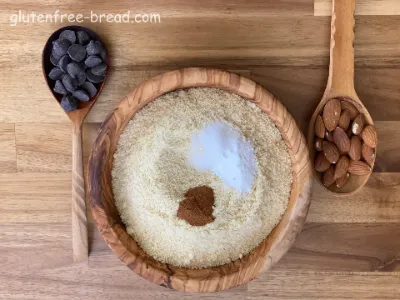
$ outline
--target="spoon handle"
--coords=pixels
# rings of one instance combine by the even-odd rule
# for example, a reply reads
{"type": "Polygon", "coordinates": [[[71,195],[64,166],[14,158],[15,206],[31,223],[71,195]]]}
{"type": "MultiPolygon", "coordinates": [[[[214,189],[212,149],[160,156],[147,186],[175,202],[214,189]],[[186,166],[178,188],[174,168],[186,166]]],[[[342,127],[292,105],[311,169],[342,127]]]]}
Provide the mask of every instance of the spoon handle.
{"type": "Polygon", "coordinates": [[[330,63],[328,85],[327,91],[333,92],[336,94],[341,94],[344,96],[351,96],[355,95],[354,82],[354,28],[355,22],[354,15],[356,0],[332,0],[331,38],[330,53],[330,63]]]}
{"type": "Polygon", "coordinates": [[[73,256],[75,262],[81,262],[88,259],[88,245],[87,222],[85,196],[85,190],[83,166],[82,153],[82,124],[73,124],[73,135],[72,146],[73,150],[72,155],[72,236],[73,256]]]}

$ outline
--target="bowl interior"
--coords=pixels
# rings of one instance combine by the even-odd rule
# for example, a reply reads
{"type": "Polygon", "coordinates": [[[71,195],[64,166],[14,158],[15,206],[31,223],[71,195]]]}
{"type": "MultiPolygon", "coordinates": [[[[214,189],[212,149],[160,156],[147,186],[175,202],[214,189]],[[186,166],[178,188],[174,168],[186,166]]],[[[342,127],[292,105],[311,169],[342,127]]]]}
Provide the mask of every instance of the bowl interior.
{"type": "Polygon", "coordinates": [[[303,225],[309,206],[309,197],[312,179],[312,169],[305,139],[294,120],[283,105],[270,93],[250,80],[235,74],[213,69],[190,68],[170,72],[163,74],[143,83],[122,100],[113,112],[109,115],[100,128],[98,136],[93,146],[89,164],[88,181],[88,191],[92,212],[97,225],[104,239],[123,262],[139,275],[159,285],[183,291],[210,292],[219,291],[246,283],[273,265],[287,252],[303,225]],[[179,89],[193,87],[211,87],[218,88],[235,93],[256,104],[272,119],[279,130],[288,147],[292,162],[293,182],[288,207],[280,222],[263,242],[244,257],[228,264],[212,268],[198,269],[181,268],[156,261],[142,250],[130,235],[126,232],[114,202],[111,183],[111,172],[113,164],[113,155],[116,149],[119,137],[135,113],[152,100],[168,92],[179,89]]]}

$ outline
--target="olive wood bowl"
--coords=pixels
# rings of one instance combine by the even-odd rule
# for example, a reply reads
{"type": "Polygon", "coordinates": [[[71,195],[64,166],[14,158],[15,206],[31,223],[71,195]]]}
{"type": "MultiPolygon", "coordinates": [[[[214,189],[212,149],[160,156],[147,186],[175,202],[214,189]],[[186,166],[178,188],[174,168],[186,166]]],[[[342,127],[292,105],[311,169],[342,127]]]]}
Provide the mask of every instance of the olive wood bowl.
{"type": "Polygon", "coordinates": [[[250,80],[235,74],[215,69],[188,68],[165,73],[142,83],[123,99],[109,115],[100,127],[97,138],[94,143],[89,161],[87,186],[92,213],[102,236],[117,256],[137,274],[156,284],[176,290],[195,292],[217,292],[247,283],[263,272],[269,269],[286,253],[293,243],[297,234],[301,231],[308,211],[310,200],[310,190],[312,183],[312,167],[305,139],[293,118],[282,104],[271,94],[261,86],[250,80]],[[279,130],[288,148],[292,163],[293,182],[288,206],[280,222],[258,247],[254,249],[247,255],[230,263],[212,268],[196,269],[183,268],[159,262],[146,254],[126,231],[115,204],[112,188],[112,178],[113,156],[116,149],[119,137],[128,123],[141,108],[151,101],[164,94],[179,89],[191,88],[194,87],[213,87],[237,94],[254,103],[271,118],[279,130]]]}

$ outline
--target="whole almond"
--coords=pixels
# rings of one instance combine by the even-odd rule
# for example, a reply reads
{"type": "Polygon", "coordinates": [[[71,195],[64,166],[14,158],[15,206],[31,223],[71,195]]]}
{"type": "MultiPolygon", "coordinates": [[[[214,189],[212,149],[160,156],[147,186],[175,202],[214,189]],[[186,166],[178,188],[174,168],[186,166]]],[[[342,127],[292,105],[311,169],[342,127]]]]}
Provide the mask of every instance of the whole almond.
{"type": "Polygon", "coordinates": [[[342,129],[346,131],[348,129],[351,119],[349,110],[346,110],[342,111],[338,124],[338,126],[342,128],[342,129]]]}
{"type": "Polygon", "coordinates": [[[363,140],[366,145],[372,148],[375,148],[377,145],[377,132],[374,126],[372,125],[367,125],[361,133],[361,136],[363,140]]]}
{"type": "Polygon", "coordinates": [[[322,152],[320,152],[316,157],[314,162],[314,166],[316,170],[316,171],[320,172],[324,172],[329,168],[330,164],[328,160],[327,160],[322,152]]]}
{"type": "Polygon", "coordinates": [[[375,156],[374,149],[370,147],[363,143],[362,146],[361,153],[364,160],[371,166],[372,166],[375,156]]]}
{"type": "Polygon", "coordinates": [[[359,113],[358,109],[352,104],[348,101],[345,100],[341,101],[341,108],[344,112],[344,110],[348,110],[350,114],[350,119],[353,120],[356,118],[359,113]]]}
{"type": "Polygon", "coordinates": [[[333,142],[333,133],[328,131],[326,131],[325,134],[325,139],[331,142],[333,142]]]}
{"type": "Polygon", "coordinates": [[[358,135],[363,131],[365,123],[363,114],[359,114],[354,120],[352,124],[352,132],[354,135],[358,135]]]}
{"type": "Polygon", "coordinates": [[[333,141],[341,153],[346,153],[348,150],[349,152],[350,145],[350,141],[346,133],[341,127],[337,127],[333,132],[333,141]]]}
{"type": "Polygon", "coordinates": [[[350,147],[348,153],[349,157],[353,160],[356,161],[360,160],[361,156],[361,141],[359,137],[357,136],[352,136],[350,140],[350,147]]]}
{"type": "Polygon", "coordinates": [[[323,144],[323,152],[326,158],[330,163],[335,164],[338,160],[340,156],[339,150],[338,149],[332,142],[324,141],[323,144]]]}
{"type": "Polygon", "coordinates": [[[322,178],[322,182],[324,186],[328,187],[332,185],[335,181],[334,176],[334,167],[332,165],[323,173],[322,178]]]}
{"type": "Polygon", "coordinates": [[[337,127],[340,117],[341,109],[341,105],[339,100],[337,99],[330,99],[325,105],[323,112],[323,118],[324,124],[326,128],[328,131],[332,131],[337,127]]]}
{"type": "Polygon", "coordinates": [[[347,156],[341,156],[337,162],[335,167],[334,178],[337,179],[342,177],[347,173],[350,161],[347,156]]]}
{"type": "Polygon", "coordinates": [[[322,117],[319,115],[318,115],[315,122],[315,133],[318,137],[323,138],[324,138],[325,132],[325,126],[322,117]]]}
{"type": "Polygon", "coordinates": [[[371,168],[364,162],[351,160],[349,165],[348,172],[355,175],[365,175],[370,173],[371,172],[371,168]]]}
{"type": "Polygon", "coordinates": [[[322,147],[323,139],[318,137],[316,137],[314,141],[314,147],[316,151],[322,151],[322,147]]]}
{"type": "Polygon", "coordinates": [[[350,176],[349,172],[348,174],[347,172],[345,175],[340,178],[336,179],[336,186],[339,188],[341,188],[347,184],[345,183],[347,183],[350,176]]]}

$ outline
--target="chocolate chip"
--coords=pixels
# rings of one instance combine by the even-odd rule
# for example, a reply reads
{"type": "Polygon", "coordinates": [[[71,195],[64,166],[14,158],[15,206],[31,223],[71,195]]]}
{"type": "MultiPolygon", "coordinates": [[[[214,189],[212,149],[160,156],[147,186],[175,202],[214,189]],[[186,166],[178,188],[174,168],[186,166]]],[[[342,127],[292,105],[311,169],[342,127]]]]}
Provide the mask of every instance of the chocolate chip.
{"type": "Polygon", "coordinates": [[[93,55],[92,56],[88,56],[85,61],[85,64],[86,66],[91,68],[96,66],[102,63],[102,59],[100,57],[93,55]]]}
{"type": "Polygon", "coordinates": [[[76,34],[77,36],[77,40],[79,44],[84,46],[88,44],[90,40],[90,38],[86,32],[82,31],[78,31],[76,34]]]}
{"type": "Polygon", "coordinates": [[[87,91],[90,97],[94,97],[96,95],[97,91],[97,89],[91,82],[87,81],[85,82],[80,86],[86,91],[87,91]]]}
{"type": "Polygon", "coordinates": [[[53,42],[53,48],[52,53],[55,58],[60,57],[68,53],[67,52],[68,50],[71,45],[71,43],[69,40],[65,39],[59,39],[53,42]]]}
{"type": "Polygon", "coordinates": [[[83,72],[77,74],[77,77],[76,77],[78,84],[79,85],[83,84],[86,80],[86,74],[83,70],[83,72]]]}
{"type": "Polygon", "coordinates": [[[53,48],[52,51],[51,56],[55,57],[54,58],[59,60],[63,55],[60,55],[55,52],[53,48]]]}
{"type": "Polygon", "coordinates": [[[73,94],[73,96],[79,100],[84,102],[89,101],[90,98],[87,92],[83,90],[76,90],[73,94]]]}
{"type": "Polygon", "coordinates": [[[86,72],[87,79],[91,82],[96,84],[102,82],[104,80],[104,76],[99,76],[92,73],[90,69],[86,72]]]}
{"type": "Polygon", "coordinates": [[[107,65],[104,63],[101,64],[96,66],[92,68],[91,67],[91,72],[95,75],[100,76],[104,76],[106,69],[107,69],[107,65]]]}
{"type": "Polygon", "coordinates": [[[50,61],[54,66],[58,66],[58,65],[60,58],[58,57],[56,58],[55,56],[51,55],[50,57],[50,61]]]}
{"type": "Polygon", "coordinates": [[[76,36],[74,31],[70,30],[65,30],[60,34],[59,39],[65,39],[69,40],[72,44],[75,44],[76,42],[76,36]]]}
{"type": "Polygon", "coordinates": [[[62,77],[62,82],[64,86],[67,90],[68,91],[72,93],[73,92],[77,89],[78,85],[78,84],[77,80],[73,78],[69,75],[66,75],[62,77]]]}
{"type": "Polygon", "coordinates": [[[59,94],[65,95],[69,93],[68,92],[65,88],[61,81],[59,80],[58,79],[55,83],[55,85],[53,91],[59,94]]]}
{"type": "Polygon", "coordinates": [[[61,70],[65,72],[67,72],[67,66],[71,61],[70,57],[68,55],[64,55],[59,61],[58,65],[61,70]]]}
{"type": "Polygon", "coordinates": [[[94,41],[92,39],[86,47],[86,50],[89,56],[90,55],[96,55],[101,53],[104,49],[103,45],[98,41],[94,41]]]}
{"type": "Polygon", "coordinates": [[[67,65],[67,71],[69,75],[73,78],[75,78],[79,75],[78,74],[85,72],[84,71],[77,63],[73,62],[72,62],[67,65]]]}
{"type": "Polygon", "coordinates": [[[78,62],[82,61],[86,56],[86,52],[85,47],[78,44],[73,44],[75,45],[71,45],[68,49],[68,53],[71,59],[78,62]]]}
{"type": "Polygon", "coordinates": [[[102,61],[106,63],[107,55],[106,51],[105,50],[104,48],[100,53],[101,54],[99,54],[102,60],[102,61]]]}
{"type": "Polygon", "coordinates": [[[61,79],[62,75],[64,75],[64,73],[60,68],[56,67],[55,67],[53,68],[52,68],[48,75],[52,80],[57,80],[61,79]]]}
{"type": "Polygon", "coordinates": [[[76,110],[78,102],[78,100],[74,97],[71,95],[67,95],[62,98],[61,103],[62,108],[66,111],[69,112],[76,110]]]}
{"type": "Polygon", "coordinates": [[[81,67],[81,69],[85,71],[87,68],[87,67],[84,62],[85,61],[82,61],[77,64],[81,67]]]}

